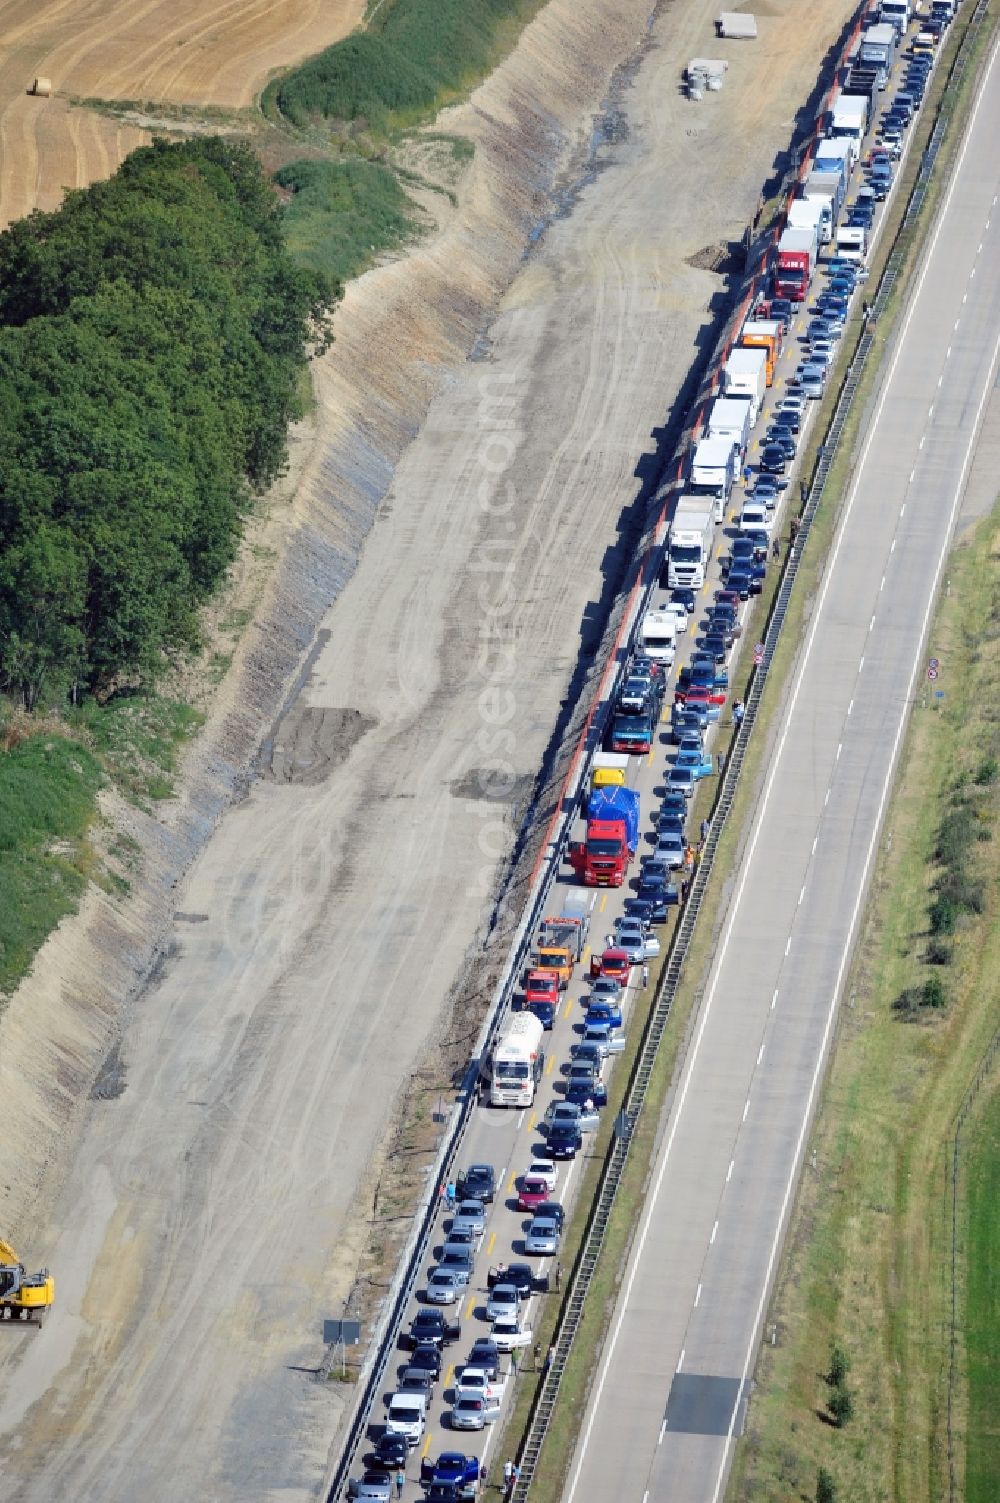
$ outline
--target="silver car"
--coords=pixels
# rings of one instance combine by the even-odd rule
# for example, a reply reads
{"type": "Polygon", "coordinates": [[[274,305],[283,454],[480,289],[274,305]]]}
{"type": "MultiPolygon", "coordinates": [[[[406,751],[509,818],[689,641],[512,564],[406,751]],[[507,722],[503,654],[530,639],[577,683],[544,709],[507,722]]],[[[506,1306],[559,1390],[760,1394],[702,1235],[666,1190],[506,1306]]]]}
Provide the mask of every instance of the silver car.
{"type": "Polygon", "coordinates": [[[447,1234],[442,1251],[442,1258],[447,1258],[453,1255],[474,1257],[482,1242],[482,1232],[475,1231],[468,1227],[457,1228],[453,1226],[447,1234]]]}
{"type": "Polygon", "coordinates": [[[532,1220],[525,1237],[525,1252],[534,1255],[553,1255],[557,1252],[559,1244],[559,1230],[555,1221],[541,1217],[537,1217],[532,1220]]]}
{"type": "Polygon", "coordinates": [[[425,1296],[428,1302],[439,1305],[451,1305],[461,1298],[465,1285],[454,1269],[435,1267],[430,1272],[426,1281],[425,1296]]]}
{"type": "Polygon", "coordinates": [[[484,1204],[477,1200],[465,1200],[458,1204],[453,1215],[451,1225],[451,1233],[467,1230],[481,1234],[485,1231],[486,1219],[486,1209],[484,1204]]]}
{"type": "Polygon", "coordinates": [[[452,1429],[478,1431],[499,1418],[501,1411],[500,1400],[469,1395],[458,1399],[453,1406],[449,1414],[450,1425],[452,1429]]]}

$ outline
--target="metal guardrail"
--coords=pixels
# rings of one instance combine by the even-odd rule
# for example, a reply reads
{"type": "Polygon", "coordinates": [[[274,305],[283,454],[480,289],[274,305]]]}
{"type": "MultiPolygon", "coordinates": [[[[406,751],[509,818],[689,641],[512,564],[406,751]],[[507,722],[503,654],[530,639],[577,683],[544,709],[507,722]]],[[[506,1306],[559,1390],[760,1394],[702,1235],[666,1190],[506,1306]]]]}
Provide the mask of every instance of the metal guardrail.
{"type": "MultiPolygon", "coordinates": [[[[743,720],[733,737],[701,857],[667,960],[627,1092],[621,1133],[616,1133],[609,1149],[590,1220],[569,1284],[546,1375],[538,1391],[525,1443],[518,1458],[519,1472],[511,1503],[526,1503],[600,1253],[660,1045],[675,998],[724,827],[733,804],[739,778],[812,523],[822,501],[830,471],[874,341],[871,315],[841,385],[836,406],[820,449],[795,542],[790,548],[763,639],[764,653],[751,678],[743,720]]],[[[948,90],[963,74],[989,0],[978,0],[946,81],[936,121],[871,308],[875,320],[886,307],[908,250],[913,226],[924,200],[950,113],[943,108],[948,90]]]]}

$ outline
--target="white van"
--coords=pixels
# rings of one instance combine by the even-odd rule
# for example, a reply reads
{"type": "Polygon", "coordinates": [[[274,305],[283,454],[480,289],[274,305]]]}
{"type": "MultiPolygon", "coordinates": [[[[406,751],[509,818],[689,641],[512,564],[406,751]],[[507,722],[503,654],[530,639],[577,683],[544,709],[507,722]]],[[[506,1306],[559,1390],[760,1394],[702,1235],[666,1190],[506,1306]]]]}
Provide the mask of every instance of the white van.
{"type": "Polygon", "coordinates": [[[424,1434],[426,1419],[426,1400],[421,1394],[412,1392],[401,1392],[392,1394],[387,1407],[386,1434],[402,1437],[411,1450],[418,1445],[424,1434]]]}
{"type": "Polygon", "coordinates": [[[866,260],[868,249],[868,236],[864,226],[854,226],[840,225],[837,230],[836,243],[837,254],[846,259],[862,263],[866,260]]]}

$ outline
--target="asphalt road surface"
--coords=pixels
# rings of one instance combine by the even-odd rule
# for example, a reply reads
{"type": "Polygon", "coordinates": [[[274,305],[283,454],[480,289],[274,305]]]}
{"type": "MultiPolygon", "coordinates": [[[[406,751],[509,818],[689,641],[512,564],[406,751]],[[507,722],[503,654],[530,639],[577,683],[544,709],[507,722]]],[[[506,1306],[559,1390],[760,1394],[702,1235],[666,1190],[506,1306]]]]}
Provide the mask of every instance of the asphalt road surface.
{"type": "MultiPolygon", "coordinates": [[[[546,1066],[534,1103],[523,1110],[480,1108],[473,1114],[463,1147],[462,1163],[489,1162],[497,1170],[498,1190],[468,1290],[446,1313],[461,1324],[461,1338],[447,1349],[440,1382],[435,1386],[423,1436],[407,1467],[405,1497],[413,1503],[422,1496],[418,1483],[421,1461],[451,1449],[478,1455],[495,1482],[510,1451],[497,1441],[499,1426],[488,1426],[479,1433],[455,1432],[449,1424],[455,1382],[475,1338],[489,1334],[486,1306],[488,1269],[500,1260],[531,1262],[540,1287],[523,1309],[523,1324],[529,1331],[536,1325],[546,1280],[554,1291],[557,1257],[526,1259],[522,1240],[531,1216],[517,1209],[517,1182],[533,1157],[544,1155],[544,1116],[548,1105],[559,1098],[573,1043],[582,1029],[587,992],[586,970],[591,949],[599,950],[634,887],[634,870],[626,887],[592,893],[590,944],[564,999],[555,1028],[545,1036],[546,1066]]],[[[630,758],[629,783],[641,793],[641,854],[649,852],[655,842],[655,815],[673,748],[668,726],[672,688],[667,695],[656,744],[648,756],[630,758]]],[[[776,403],[782,399],[801,357],[810,308],[803,306],[795,317],[779,361],[775,381],[748,447],[751,488],[762,436],[776,403]]],[[[693,1404],[696,1422],[707,1397],[717,1425],[727,1424],[740,1383],[725,1377],[719,1383],[679,1385],[673,1406],[683,1418],[693,1404]]],[[[678,640],[678,667],[689,657],[697,641],[702,612],[721,582],[719,564],[736,530],[730,523],[717,529],[709,578],[699,598],[699,608],[678,640]]],[[[383,1392],[370,1415],[370,1429],[354,1460],[353,1475],[359,1476],[382,1430],[385,1406],[408,1359],[403,1347],[387,1372],[383,1392]]],[[[561,1166],[553,1195],[571,1212],[581,1176],[580,1159],[561,1166]]],[[[747,653],[760,631],[754,599],[743,610],[742,650],[747,653]]],[[[624,1007],[625,1029],[630,1028],[642,973],[635,967],[624,1007]]],[[[506,1381],[502,1413],[508,1413],[518,1374],[508,1358],[501,1363],[506,1381]]],[[[532,1370],[546,1353],[535,1355],[533,1334],[518,1355],[519,1371],[532,1370]]],[[[419,1279],[405,1316],[404,1328],[424,1302],[425,1277],[419,1279]]],[[[430,1271],[444,1237],[448,1219],[443,1209],[425,1272],[430,1271]]],[[[565,869],[547,910],[558,913],[565,885],[576,881],[565,869]]],[[[654,1404],[657,1431],[661,1422],[667,1379],[663,1379],[654,1404]]],[[[650,1344],[659,1343],[659,1317],[648,1322],[650,1344]]],[[[729,509],[734,517],[743,501],[738,487],[729,509]]],[[[854,172],[850,202],[863,180],[860,169],[854,172]]],[[[814,281],[812,297],[821,290],[826,276],[821,272],[814,281]]],[[[651,604],[662,605],[669,595],[659,588],[651,604]]],[[[605,1495],[580,1486],[580,1499],[605,1495]]],[[[611,1480],[602,1473],[592,1485],[607,1488],[611,1480]]],[[[805,432],[812,420],[813,404],[806,403],[805,432]]],[[[710,727],[707,744],[714,754],[716,733],[710,727]]],[[[689,822],[689,837],[696,840],[696,815],[689,822]]],[[[590,1136],[584,1138],[583,1159],[591,1152],[590,1136]]],[[[793,492],[798,480],[793,468],[788,479],[793,492]]],[[[745,1088],[738,1085],[740,1110],[745,1100],[745,1088]]],[[[606,1076],[617,1068],[613,1057],[606,1067],[606,1076]]],[[[573,838],[584,838],[582,821],[573,838]]],[[[884,209],[880,207],[876,227],[877,235],[884,209]]],[[[727,724],[731,714],[727,707],[721,715],[727,724]]],[[[665,945],[667,930],[658,931],[665,945]]],[[[644,1373],[645,1355],[638,1359],[644,1373]]],[[[863,288],[854,297],[860,304],[863,288]]]]}
{"type": "Polygon", "coordinates": [[[933,693],[921,662],[925,633],[996,368],[1000,330],[1000,159],[1000,72],[994,52],[972,123],[896,342],[796,668],[686,1067],[677,1092],[565,1493],[567,1503],[603,1497],[697,1503],[719,1498],[744,1416],[748,1382],[887,799],[897,752],[914,698],[933,693]]]}

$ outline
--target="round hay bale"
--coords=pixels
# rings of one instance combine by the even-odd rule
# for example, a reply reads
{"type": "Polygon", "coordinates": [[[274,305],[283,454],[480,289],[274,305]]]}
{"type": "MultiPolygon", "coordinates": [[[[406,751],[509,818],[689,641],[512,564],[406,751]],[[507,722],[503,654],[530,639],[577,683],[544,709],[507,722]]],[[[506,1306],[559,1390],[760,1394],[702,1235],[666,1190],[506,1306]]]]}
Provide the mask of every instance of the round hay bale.
{"type": "Polygon", "coordinates": [[[33,82],[30,92],[34,95],[41,97],[50,97],[52,90],[52,85],[50,79],[43,77],[36,77],[33,82]]]}

